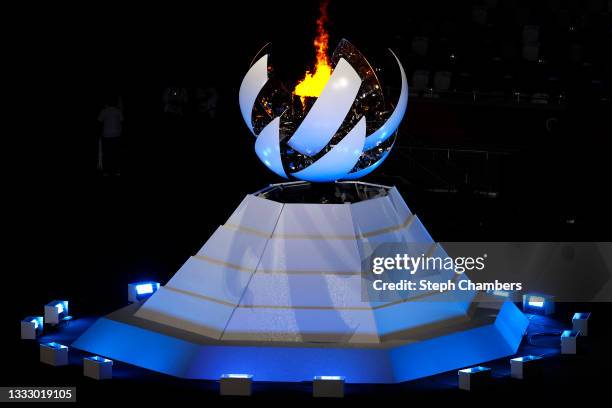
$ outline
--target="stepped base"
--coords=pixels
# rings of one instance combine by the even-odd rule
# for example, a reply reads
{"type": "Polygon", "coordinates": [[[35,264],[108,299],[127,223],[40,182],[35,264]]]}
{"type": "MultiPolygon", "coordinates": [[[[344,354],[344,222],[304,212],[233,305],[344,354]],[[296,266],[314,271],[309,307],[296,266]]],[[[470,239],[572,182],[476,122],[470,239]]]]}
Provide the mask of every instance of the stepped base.
{"type": "Polygon", "coordinates": [[[222,374],[235,373],[253,374],[256,381],[293,382],[311,381],[315,375],[345,375],[347,383],[394,383],[412,380],[512,355],[516,353],[528,323],[527,319],[513,303],[505,303],[497,315],[484,325],[408,344],[363,345],[274,343],[264,342],[227,342],[215,341],[207,337],[156,325],[144,320],[133,317],[133,305],[100,319],[71,345],[78,349],[177,377],[192,379],[218,380],[222,374]]]}
{"type": "MultiPolygon", "coordinates": [[[[348,383],[392,383],[406,381],[511,355],[516,352],[528,322],[514,304],[506,303],[498,310],[482,308],[475,292],[433,293],[414,298],[370,302],[361,297],[361,264],[382,243],[417,244],[432,254],[444,257],[445,251],[435,243],[417,216],[411,213],[396,188],[353,182],[314,187],[308,183],[297,182],[273,186],[246,197],[225,224],[220,226],[202,248],[181,267],[168,283],[143,303],[130,306],[100,319],[73,343],[73,347],[113,359],[183,378],[217,380],[224,374],[253,374],[255,381],[297,382],[310,381],[317,375],[343,375],[348,383]]],[[[439,271],[439,279],[468,279],[451,271],[439,271]]]]}

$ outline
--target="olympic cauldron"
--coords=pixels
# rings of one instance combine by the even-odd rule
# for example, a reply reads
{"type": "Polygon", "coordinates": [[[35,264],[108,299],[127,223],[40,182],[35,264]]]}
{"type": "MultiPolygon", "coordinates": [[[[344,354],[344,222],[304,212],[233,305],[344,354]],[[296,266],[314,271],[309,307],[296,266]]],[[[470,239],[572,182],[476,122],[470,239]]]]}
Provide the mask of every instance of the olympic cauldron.
{"type": "Polygon", "coordinates": [[[408,85],[404,70],[397,56],[390,50],[398,66],[401,77],[401,90],[398,99],[392,104],[387,102],[375,70],[355,46],[342,39],[330,58],[334,70],[318,98],[295,98],[278,78],[270,74],[269,55],[262,50],[255,58],[240,87],[239,100],[243,118],[253,135],[257,137],[255,148],[258,157],[268,168],[281,177],[316,182],[327,182],[358,179],[370,173],[385,160],[394,144],[398,127],[406,110],[408,99],[408,85]]]}

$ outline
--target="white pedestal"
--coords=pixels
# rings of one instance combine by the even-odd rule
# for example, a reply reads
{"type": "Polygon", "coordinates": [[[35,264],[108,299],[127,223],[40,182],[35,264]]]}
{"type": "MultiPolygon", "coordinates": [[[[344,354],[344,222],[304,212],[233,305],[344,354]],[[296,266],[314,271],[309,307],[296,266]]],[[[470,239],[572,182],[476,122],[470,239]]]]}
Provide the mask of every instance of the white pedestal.
{"type": "Polygon", "coordinates": [[[580,332],[580,336],[588,336],[588,322],[590,318],[591,313],[575,313],[572,320],[573,330],[580,332]]]}
{"type": "Polygon", "coordinates": [[[491,369],[486,367],[479,366],[475,367],[464,369],[458,371],[458,383],[459,389],[470,391],[482,388],[486,386],[489,382],[491,378],[491,369]]]}
{"type": "Polygon", "coordinates": [[[561,354],[577,354],[578,340],[580,336],[580,332],[575,331],[565,330],[561,336],[561,354]]]}
{"type": "Polygon", "coordinates": [[[511,359],[510,361],[511,369],[511,377],[517,379],[527,379],[537,377],[541,372],[541,366],[542,358],[538,356],[530,355],[511,359]]]}
{"type": "Polygon", "coordinates": [[[83,372],[84,376],[92,378],[97,380],[110,379],[112,378],[112,373],[113,361],[108,359],[97,356],[91,357],[85,357],[83,360],[83,372]]]}
{"type": "Polygon", "coordinates": [[[313,381],[313,397],[321,397],[344,398],[344,390],[345,378],[337,376],[316,376],[313,381]]]}
{"type": "Polygon", "coordinates": [[[252,393],[252,382],[253,376],[245,374],[229,374],[223,375],[220,379],[220,395],[229,396],[250,396],[252,393]]]}
{"type": "Polygon", "coordinates": [[[69,350],[67,346],[62,345],[55,343],[46,343],[40,345],[40,362],[54,366],[62,366],[68,364],[68,354],[69,350]]]}

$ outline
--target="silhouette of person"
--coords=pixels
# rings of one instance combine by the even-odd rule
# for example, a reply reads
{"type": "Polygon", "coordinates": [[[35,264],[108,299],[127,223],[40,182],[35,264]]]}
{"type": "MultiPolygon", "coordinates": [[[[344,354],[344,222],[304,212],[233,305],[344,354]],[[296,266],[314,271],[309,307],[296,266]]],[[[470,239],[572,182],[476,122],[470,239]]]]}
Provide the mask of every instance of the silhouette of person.
{"type": "Polygon", "coordinates": [[[98,121],[103,126],[99,143],[98,168],[103,171],[103,175],[120,175],[120,161],[121,141],[122,123],[124,119],[122,111],[118,106],[118,98],[110,98],[105,104],[104,108],[100,112],[98,116],[98,121]]]}

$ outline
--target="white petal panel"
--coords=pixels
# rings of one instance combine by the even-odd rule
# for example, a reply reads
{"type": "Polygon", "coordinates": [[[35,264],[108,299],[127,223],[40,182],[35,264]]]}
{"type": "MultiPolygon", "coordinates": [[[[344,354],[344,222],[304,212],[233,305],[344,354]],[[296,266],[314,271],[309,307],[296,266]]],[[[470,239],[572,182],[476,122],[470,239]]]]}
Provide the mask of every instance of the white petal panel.
{"type": "Polygon", "coordinates": [[[288,142],[289,146],[301,153],[310,156],[317,154],[325,147],[342,124],[354,101],[362,82],[358,74],[350,64],[344,59],[340,59],[324,89],[298,128],[288,142]]]}

